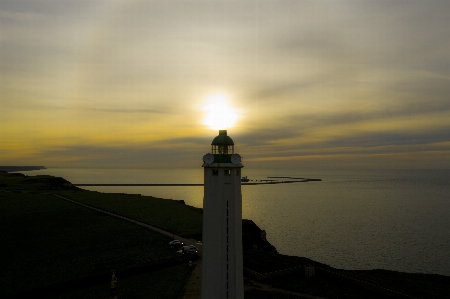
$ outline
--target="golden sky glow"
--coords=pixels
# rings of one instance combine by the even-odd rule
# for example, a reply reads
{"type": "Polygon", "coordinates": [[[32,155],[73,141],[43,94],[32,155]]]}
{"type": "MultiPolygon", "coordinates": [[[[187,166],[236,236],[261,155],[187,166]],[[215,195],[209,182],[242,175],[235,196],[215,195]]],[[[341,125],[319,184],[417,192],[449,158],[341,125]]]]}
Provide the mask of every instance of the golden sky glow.
{"type": "Polygon", "coordinates": [[[205,112],[205,116],[202,123],[215,131],[223,129],[229,129],[233,127],[238,119],[238,113],[236,109],[232,107],[228,101],[228,95],[224,94],[214,94],[216,95],[209,96],[205,99],[205,103],[202,108],[205,112]]]}
{"type": "Polygon", "coordinates": [[[450,168],[450,21],[448,17],[450,2],[445,0],[377,1],[177,1],[169,3],[165,1],[63,1],[3,0],[0,9],[0,165],[18,165],[131,167],[196,167],[217,133],[210,129],[228,128],[238,150],[250,164],[271,167],[365,167],[450,168]]]}

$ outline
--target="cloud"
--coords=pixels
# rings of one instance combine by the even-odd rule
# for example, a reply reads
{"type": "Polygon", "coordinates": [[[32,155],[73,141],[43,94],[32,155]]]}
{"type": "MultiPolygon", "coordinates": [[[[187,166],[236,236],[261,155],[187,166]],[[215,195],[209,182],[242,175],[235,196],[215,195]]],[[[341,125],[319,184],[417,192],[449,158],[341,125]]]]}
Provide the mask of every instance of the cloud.
{"type": "Polygon", "coordinates": [[[163,168],[177,168],[192,167],[201,165],[202,157],[208,150],[208,144],[202,151],[200,146],[194,147],[184,147],[179,144],[169,146],[156,142],[152,143],[127,145],[85,145],[63,146],[53,149],[47,149],[35,155],[34,159],[48,162],[50,166],[79,167],[127,167],[144,168],[148,167],[163,168]]]}
{"type": "Polygon", "coordinates": [[[140,159],[163,165],[162,161],[178,154],[185,159],[204,146],[208,151],[210,142],[215,135],[201,126],[200,102],[209,95],[222,92],[231,95],[234,108],[240,109],[242,117],[230,132],[240,152],[259,161],[282,157],[333,155],[337,159],[363,153],[375,155],[400,154],[418,150],[443,153],[432,144],[442,144],[450,139],[446,131],[450,117],[450,50],[449,1],[379,1],[369,2],[347,1],[173,1],[65,1],[3,1],[0,16],[0,91],[2,143],[9,153],[1,152],[0,161],[13,157],[32,157],[63,163],[66,156],[70,163],[107,163],[106,156],[123,164],[138,165],[140,159]]]}
{"type": "Polygon", "coordinates": [[[85,110],[93,111],[95,112],[116,113],[120,113],[120,114],[124,113],[129,114],[129,113],[150,114],[155,114],[168,113],[168,111],[161,110],[157,109],[134,108],[112,108],[106,107],[104,108],[86,108],[85,110]]]}

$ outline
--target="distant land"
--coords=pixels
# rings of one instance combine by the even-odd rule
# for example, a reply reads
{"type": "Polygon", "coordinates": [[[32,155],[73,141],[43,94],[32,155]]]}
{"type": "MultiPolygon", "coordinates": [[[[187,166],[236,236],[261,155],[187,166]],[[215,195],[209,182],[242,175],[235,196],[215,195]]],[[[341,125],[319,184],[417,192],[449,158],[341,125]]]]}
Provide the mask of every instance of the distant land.
{"type": "Polygon", "coordinates": [[[38,170],[42,169],[46,169],[46,167],[44,166],[0,166],[0,171],[8,172],[27,171],[38,170]]]}

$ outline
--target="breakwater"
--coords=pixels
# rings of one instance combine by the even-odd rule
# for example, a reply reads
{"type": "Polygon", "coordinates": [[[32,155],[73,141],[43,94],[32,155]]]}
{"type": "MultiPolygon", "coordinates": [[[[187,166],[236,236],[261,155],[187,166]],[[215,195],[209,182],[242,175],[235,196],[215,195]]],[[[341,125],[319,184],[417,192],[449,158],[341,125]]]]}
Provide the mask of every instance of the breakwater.
{"type": "MultiPolygon", "coordinates": [[[[92,187],[99,186],[122,186],[120,187],[127,186],[137,187],[148,186],[203,186],[204,184],[189,183],[183,184],[169,183],[163,184],[165,183],[147,184],[122,184],[114,183],[110,184],[104,183],[80,183],[78,184],[72,184],[75,186],[88,186],[92,187]]],[[[266,180],[247,182],[242,182],[241,185],[255,185],[276,184],[281,184],[294,183],[314,181],[321,181],[321,179],[301,179],[303,180],[282,181],[266,180]]]]}

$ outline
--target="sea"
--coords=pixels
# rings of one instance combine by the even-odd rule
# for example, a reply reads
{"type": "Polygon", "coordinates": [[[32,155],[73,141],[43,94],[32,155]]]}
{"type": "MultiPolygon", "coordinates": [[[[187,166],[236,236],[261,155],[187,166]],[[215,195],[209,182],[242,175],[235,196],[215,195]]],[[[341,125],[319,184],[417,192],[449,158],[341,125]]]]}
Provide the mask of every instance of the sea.
{"type": "MultiPolygon", "coordinates": [[[[259,227],[267,232],[267,239],[282,254],[306,257],[341,269],[356,270],[382,269],[414,273],[440,274],[450,276],[450,170],[333,170],[253,169],[244,168],[242,174],[255,181],[266,179],[271,176],[284,176],[323,179],[316,181],[283,184],[242,186],[243,206],[243,218],[253,220],[259,227]]],[[[85,168],[51,168],[24,173],[28,175],[46,174],[63,177],[73,183],[121,183],[138,184],[203,183],[203,168],[196,169],[107,169],[85,168]]],[[[131,193],[184,201],[191,206],[202,207],[203,187],[194,186],[132,187],[82,187],[86,189],[108,193],[131,193]]]]}

